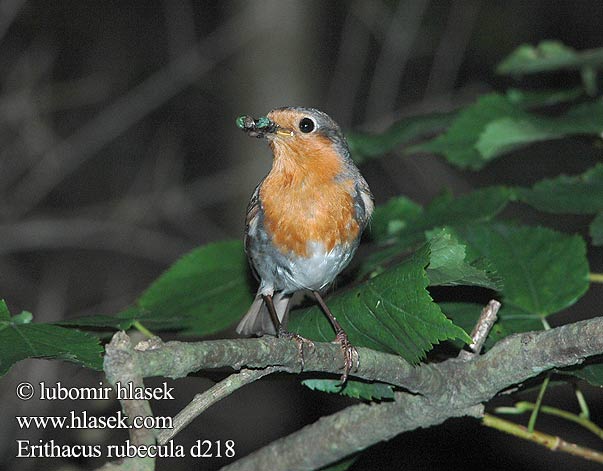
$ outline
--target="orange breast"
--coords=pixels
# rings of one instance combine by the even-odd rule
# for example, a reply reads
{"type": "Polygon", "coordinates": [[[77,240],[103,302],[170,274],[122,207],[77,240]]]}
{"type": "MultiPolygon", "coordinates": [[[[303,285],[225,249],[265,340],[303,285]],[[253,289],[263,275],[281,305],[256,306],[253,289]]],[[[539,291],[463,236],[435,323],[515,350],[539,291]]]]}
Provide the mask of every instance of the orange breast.
{"type": "Polygon", "coordinates": [[[274,159],[273,168],[262,184],[260,195],[264,212],[264,223],[278,249],[285,253],[292,252],[300,256],[308,256],[308,242],[315,241],[322,242],[327,250],[331,250],[335,245],[352,241],[358,236],[359,226],[355,218],[354,200],[351,195],[354,183],[352,180],[335,181],[335,177],[344,170],[341,161],[327,138],[318,135],[310,142],[299,142],[277,143],[273,145],[274,159]]]}

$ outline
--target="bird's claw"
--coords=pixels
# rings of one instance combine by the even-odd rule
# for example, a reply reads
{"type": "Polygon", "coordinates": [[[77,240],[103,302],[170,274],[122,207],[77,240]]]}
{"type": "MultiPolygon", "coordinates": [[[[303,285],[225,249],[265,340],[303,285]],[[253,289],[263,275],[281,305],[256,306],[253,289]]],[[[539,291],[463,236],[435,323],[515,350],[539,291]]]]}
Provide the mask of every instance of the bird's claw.
{"type": "Polygon", "coordinates": [[[342,330],[337,333],[334,343],[340,344],[344,359],[344,367],[341,379],[341,386],[344,386],[348,378],[348,376],[353,367],[356,372],[359,367],[359,355],[357,349],[350,343],[346,333],[342,330]]]}
{"type": "Polygon", "coordinates": [[[305,367],[304,348],[305,344],[309,350],[313,350],[315,347],[314,342],[296,333],[292,333],[285,330],[281,328],[278,332],[278,337],[287,339],[295,341],[297,344],[301,367],[301,371],[303,371],[305,367]]]}

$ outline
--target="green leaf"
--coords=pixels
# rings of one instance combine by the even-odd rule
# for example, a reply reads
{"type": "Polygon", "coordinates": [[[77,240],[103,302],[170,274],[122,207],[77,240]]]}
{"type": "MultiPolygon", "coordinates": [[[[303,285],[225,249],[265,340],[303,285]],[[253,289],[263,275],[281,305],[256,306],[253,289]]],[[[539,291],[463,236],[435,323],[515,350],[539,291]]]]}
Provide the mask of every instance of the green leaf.
{"type": "Polygon", "coordinates": [[[350,397],[370,401],[377,400],[390,399],[394,399],[394,391],[393,386],[379,382],[370,383],[352,380],[347,381],[344,388],[342,390],[340,380],[322,379],[308,379],[302,381],[302,384],[314,390],[331,393],[341,394],[350,397]]]}
{"type": "Polygon", "coordinates": [[[490,261],[503,282],[504,304],[515,306],[528,313],[544,316],[557,312],[575,303],[588,289],[589,266],[586,257],[586,245],[582,238],[577,235],[571,236],[541,227],[517,226],[499,223],[500,224],[476,224],[465,227],[456,227],[457,232],[473,251],[490,261]]]}
{"type": "Polygon", "coordinates": [[[448,193],[433,200],[425,209],[405,197],[399,197],[392,199],[384,205],[378,206],[375,210],[371,224],[371,234],[377,242],[392,239],[408,242],[408,245],[424,240],[425,231],[435,228],[450,225],[464,225],[472,222],[489,220],[505,208],[511,194],[509,189],[499,186],[494,186],[476,190],[470,193],[454,198],[448,193]]]}
{"type": "Polygon", "coordinates": [[[512,103],[526,109],[543,107],[556,105],[568,102],[573,101],[583,96],[584,92],[582,88],[577,88],[553,90],[533,90],[527,91],[514,88],[511,88],[506,91],[505,97],[512,103]]]}
{"type": "Polygon", "coordinates": [[[543,141],[555,138],[555,134],[545,127],[547,126],[542,126],[526,117],[525,119],[502,118],[491,122],[487,124],[475,145],[481,156],[486,160],[491,160],[498,156],[512,151],[534,142],[543,141]]]}
{"type": "Polygon", "coordinates": [[[248,265],[241,241],[224,241],[200,247],[186,254],[169,268],[141,295],[136,305],[113,316],[98,315],[66,320],[57,324],[94,329],[113,329],[128,330],[138,321],[152,331],[178,330],[193,335],[208,335],[225,329],[242,317],[251,304],[253,298],[248,283],[248,265]]]}
{"type": "Polygon", "coordinates": [[[362,163],[372,158],[383,155],[400,146],[407,145],[420,138],[430,135],[447,127],[452,121],[455,114],[451,113],[445,114],[433,114],[422,116],[416,116],[402,119],[394,124],[382,134],[352,133],[347,134],[347,138],[354,161],[358,164],[362,163]]]}
{"type": "MultiPolygon", "coordinates": [[[[452,338],[469,339],[466,333],[447,319],[432,299],[426,289],[429,282],[425,269],[429,262],[429,245],[425,246],[402,263],[363,283],[355,288],[328,299],[327,303],[331,310],[347,333],[352,344],[392,353],[396,353],[413,363],[424,357],[433,344],[452,338]]],[[[317,306],[303,310],[294,312],[290,321],[290,329],[312,339],[323,341],[333,340],[334,333],[326,317],[317,306]]]]}
{"type": "Polygon", "coordinates": [[[40,324],[30,323],[32,313],[24,312],[11,318],[4,301],[0,301],[0,376],[5,375],[13,365],[19,361],[29,358],[48,358],[65,360],[98,370],[102,370],[102,359],[101,354],[103,350],[97,338],[79,331],[46,324],[40,324]]]}
{"type": "MultiPolygon", "coordinates": [[[[490,332],[484,346],[486,351],[499,341],[508,336],[515,333],[543,330],[543,324],[541,319],[538,315],[528,313],[518,308],[508,305],[503,305],[498,314],[498,319],[490,332]]],[[[444,302],[439,304],[443,312],[457,325],[461,327],[468,332],[472,331],[477,321],[484,306],[473,303],[451,302],[444,302]]],[[[458,348],[462,348],[463,344],[458,341],[451,341],[458,348]]]]}
{"type": "Polygon", "coordinates": [[[375,210],[371,225],[371,234],[374,240],[381,244],[389,243],[388,247],[383,247],[364,259],[357,273],[357,278],[361,279],[369,274],[374,275],[382,272],[386,265],[397,259],[410,248],[425,240],[425,231],[445,226],[464,225],[477,221],[487,221],[505,208],[511,194],[506,187],[490,187],[477,190],[454,199],[450,194],[445,194],[435,199],[424,209],[419,205],[404,197],[394,198],[384,205],[378,206],[375,210]]]}
{"type": "Polygon", "coordinates": [[[82,327],[88,329],[104,329],[108,328],[118,330],[128,330],[137,322],[143,322],[150,330],[177,330],[183,326],[189,320],[180,316],[175,318],[163,316],[160,312],[154,313],[147,312],[135,307],[131,307],[112,316],[104,315],[93,315],[63,320],[55,323],[57,325],[82,327]]]}
{"type": "Polygon", "coordinates": [[[571,135],[586,134],[599,136],[603,130],[603,102],[595,101],[577,105],[561,116],[552,118],[528,113],[508,98],[497,94],[490,94],[482,97],[474,104],[459,113],[447,132],[428,142],[411,148],[410,151],[431,152],[443,155],[452,163],[462,168],[480,169],[493,159],[503,154],[539,141],[558,139],[571,135]]]}
{"type": "Polygon", "coordinates": [[[603,245],[603,212],[599,212],[595,217],[591,223],[589,229],[589,234],[592,240],[592,245],[599,246],[603,245]]]}
{"type": "Polygon", "coordinates": [[[575,368],[560,370],[559,372],[564,374],[568,374],[579,378],[585,381],[594,386],[598,386],[599,387],[603,386],[603,364],[589,364],[581,366],[575,368]]]}
{"type": "Polygon", "coordinates": [[[4,328],[10,321],[11,318],[10,313],[6,304],[4,300],[0,298],[0,329],[4,328]]]}
{"type": "Polygon", "coordinates": [[[599,69],[603,68],[603,49],[593,49],[578,52],[558,41],[549,41],[541,41],[536,47],[525,44],[520,46],[505,59],[501,62],[497,68],[497,73],[504,74],[520,75],[561,70],[578,70],[588,67],[599,69]]]}
{"type": "Polygon", "coordinates": [[[489,161],[477,150],[476,145],[487,125],[493,121],[505,118],[521,118],[527,115],[521,108],[513,104],[504,96],[497,94],[489,94],[483,96],[474,104],[468,107],[459,113],[447,132],[428,142],[411,148],[409,152],[426,152],[444,155],[449,162],[461,168],[470,168],[476,170],[481,168],[489,161]]]}
{"type": "Polygon", "coordinates": [[[551,179],[544,179],[537,183],[531,188],[518,188],[514,190],[517,199],[526,203],[542,211],[557,213],[586,214],[593,214],[603,211],[603,164],[599,164],[582,174],[574,176],[561,175],[551,179]]]}
{"type": "Polygon", "coordinates": [[[511,151],[539,141],[559,139],[570,135],[587,134],[599,135],[603,130],[603,102],[593,102],[579,105],[560,117],[550,118],[526,114],[523,116],[505,117],[491,121],[485,127],[474,146],[485,160],[489,160],[511,151]]]}
{"type": "Polygon", "coordinates": [[[486,287],[495,290],[502,289],[502,283],[490,267],[488,262],[483,259],[469,260],[466,253],[466,246],[462,244],[450,233],[449,229],[443,228],[428,232],[428,239],[431,247],[430,262],[427,268],[427,272],[431,286],[442,285],[454,286],[459,285],[470,285],[486,287]]]}
{"type": "MultiPolygon", "coordinates": [[[[180,323],[190,334],[207,335],[225,329],[241,318],[251,304],[253,298],[247,282],[248,266],[242,243],[238,241],[226,241],[207,245],[189,252],[174,264],[149,287],[138,300],[138,306],[152,318],[160,316],[172,322],[180,323]]],[[[145,317],[137,317],[141,322],[145,323],[145,317]]]]}
{"type": "Polygon", "coordinates": [[[339,461],[334,464],[322,468],[318,471],[345,471],[357,461],[360,456],[358,453],[352,456],[339,461]]]}
{"type": "MultiPolygon", "coordinates": [[[[544,330],[542,319],[536,314],[531,314],[513,306],[503,305],[498,314],[498,319],[485,342],[484,349],[486,351],[493,347],[497,342],[510,335],[517,333],[544,330]]],[[[442,311],[458,325],[467,331],[472,331],[477,321],[483,306],[472,303],[445,302],[440,304],[442,311]]],[[[595,386],[603,386],[603,364],[588,364],[557,371],[560,373],[574,376],[586,381],[595,386]]],[[[458,348],[462,348],[463,344],[456,340],[450,341],[458,348]]]]}

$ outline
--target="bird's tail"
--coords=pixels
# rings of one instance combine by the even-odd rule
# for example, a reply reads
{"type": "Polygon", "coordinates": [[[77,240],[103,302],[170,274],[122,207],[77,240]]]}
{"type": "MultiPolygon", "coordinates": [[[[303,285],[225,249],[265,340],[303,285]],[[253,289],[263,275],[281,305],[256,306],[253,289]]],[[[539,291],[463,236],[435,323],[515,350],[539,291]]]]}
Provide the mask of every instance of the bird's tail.
{"type": "MultiPolygon", "coordinates": [[[[236,332],[242,335],[256,335],[260,336],[264,334],[276,335],[276,329],[269,312],[260,293],[259,292],[247,313],[240,322],[236,328],[236,332]]],[[[278,292],[273,297],[273,302],[279,320],[283,326],[286,326],[289,308],[289,304],[291,299],[292,294],[285,294],[278,292]]]]}

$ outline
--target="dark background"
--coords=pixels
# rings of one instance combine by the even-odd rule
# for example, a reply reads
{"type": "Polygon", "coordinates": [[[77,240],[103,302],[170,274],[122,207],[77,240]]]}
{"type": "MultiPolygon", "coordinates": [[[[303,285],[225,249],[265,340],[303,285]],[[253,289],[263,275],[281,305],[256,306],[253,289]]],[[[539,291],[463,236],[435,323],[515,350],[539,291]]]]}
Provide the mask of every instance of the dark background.
{"type": "MultiPolygon", "coordinates": [[[[46,322],[93,313],[112,314],[124,308],[179,255],[209,241],[241,237],[245,207],[254,187],[270,167],[270,154],[264,143],[246,138],[233,124],[239,114],[263,115],[274,107],[289,105],[314,106],[327,112],[345,129],[382,130],[399,117],[454,109],[472,102],[478,94],[518,84],[493,73],[495,65],[518,45],[556,38],[577,49],[603,47],[603,3],[598,0],[570,1],[407,0],[395,1],[168,1],[120,2],[0,0],[0,292],[13,312],[33,311],[36,321],[46,322]]],[[[410,432],[368,451],[353,469],[405,469],[412,470],[468,468],[501,469],[596,469],[584,460],[554,453],[482,427],[473,419],[456,419],[433,429],[410,432]]],[[[477,186],[497,183],[528,184],[543,176],[582,172],[600,157],[589,143],[566,141],[532,146],[473,174],[453,169],[440,158],[387,156],[361,168],[379,204],[400,192],[424,204],[446,187],[458,194],[477,186]]],[[[235,440],[238,457],[348,404],[348,400],[308,391],[290,377],[275,377],[253,384],[210,409],[176,439],[187,445],[198,439],[235,440]]],[[[73,408],[103,414],[118,410],[115,401],[66,403],[16,400],[13,387],[20,381],[62,383],[71,386],[97,384],[103,376],[65,363],[35,360],[20,362],[0,384],[0,468],[10,470],[90,470],[103,461],[15,459],[15,438],[56,439],[63,443],[122,443],[127,436],[110,430],[49,432],[17,430],[14,415],[57,415],[73,408]]],[[[211,384],[207,379],[189,378],[175,382],[177,400],[154,403],[155,414],[173,415],[188,399],[211,384]]],[[[546,217],[519,206],[507,214],[534,223],[542,222],[563,230],[577,231],[586,226],[586,219],[546,217]]],[[[601,448],[600,441],[563,422],[541,417],[537,427],[594,448],[601,448]]],[[[593,290],[568,313],[551,318],[552,325],[602,313],[593,290]]],[[[528,87],[576,86],[580,81],[576,73],[530,78],[518,83],[528,87]]],[[[161,460],[157,469],[216,469],[224,460],[161,460]]],[[[576,410],[571,387],[563,386],[548,394],[552,403],[576,410]]],[[[595,422],[603,423],[603,407],[598,389],[585,387],[595,422]]],[[[590,252],[593,271],[601,271],[602,250],[590,252]]]]}

